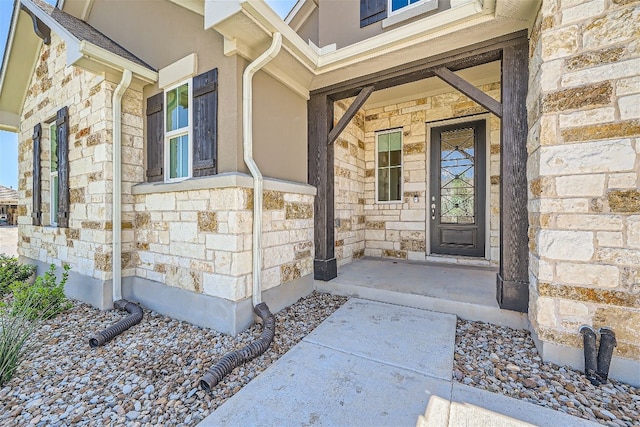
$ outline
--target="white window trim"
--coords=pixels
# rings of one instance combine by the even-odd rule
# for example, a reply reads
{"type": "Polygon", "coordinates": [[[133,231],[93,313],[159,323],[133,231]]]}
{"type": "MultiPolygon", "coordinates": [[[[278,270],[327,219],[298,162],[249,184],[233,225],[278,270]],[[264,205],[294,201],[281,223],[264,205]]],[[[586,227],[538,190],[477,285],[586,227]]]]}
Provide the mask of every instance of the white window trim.
{"type": "Polygon", "coordinates": [[[163,127],[165,128],[164,137],[164,145],[163,149],[164,155],[164,182],[178,182],[192,177],[193,173],[193,88],[193,79],[189,78],[166,88],[163,97],[163,127]],[[167,92],[177,88],[188,83],[188,127],[182,128],[172,131],[166,131],[167,119],[167,92]],[[169,177],[170,171],[170,155],[169,142],[171,138],[184,135],[188,135],[188,172],[186,177],[172,178],[169,177]]]}
{"type": "Polygon", "coordinates": [[[392,0],[387,0],[387,17],[382,22],[382,27],[385,28],[420,15],[437,10],[439,6],[438,0],[421,0],[413,4],[410,4],[395,11],[392,11],[392,0]]]}
{"type": "Polygon", "coordinates": [[[404,140],[403,127],[375,132],[375,148],[374,146],[375,153],[375,194],[374,199],[376,204],[394,204],[403,203],[404,187],[404,161],[403,148],[404,140]],[[378,139],[379,135],[394,133],[400,132],[401,142],[400,181],[400,190],[399,199],[397,200],[382,201],[378,200],[378,181],[379,183],[378,174],[379,169],[378,164],[378,139]]]}
{"type": "MultiPolygon", "coordinates": [[[[53,139],[52,138],[52,127],[56,127],[55,118],[50,122],[49,121],[47,126],[48,136],[49,162],[48,166],[49,176],[49,225],[53,227],[58,227],[57,218],[57,210],[54,209],[57,195],[54,200],[54,188],[53,183],[54,177],[58,179],[58,171],[52,172],[52,159],[53,155],[52,146],[53,139]]],[[[57,137],[57,128],[56,130],[56,139],[57,137]]],[[[58,184],[58,192],[59,190],[59,182],[58,184]]],[[[59,167],[59,160],[58,162],[58,169],[59,167]]],[[[57,140],[56,145],[57,147],[57,140]]]]}

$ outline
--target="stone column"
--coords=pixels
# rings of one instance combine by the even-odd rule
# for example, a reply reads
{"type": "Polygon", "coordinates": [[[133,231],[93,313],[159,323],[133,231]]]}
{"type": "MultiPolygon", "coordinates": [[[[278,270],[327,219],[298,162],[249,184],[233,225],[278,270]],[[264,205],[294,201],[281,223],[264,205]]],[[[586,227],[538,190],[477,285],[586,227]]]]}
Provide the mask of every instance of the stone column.
{"type": "Polygon", "coordinates": [[[614,355],[639,363],[640,357],[640,135],[640,45],[637,38],[640,27],[640,4],[621,1],[595,1],[584,3],[544,0],[531,37],[530,64],[528,161],[530,280],[530,319],[545,360],[571,363],[580,360],[581,338],[578,331],[579,325],[610,326],[615,330],[619,342],[614,355]],[[560,345],[573,347],[572,360],[564,358],[560,345]]]}

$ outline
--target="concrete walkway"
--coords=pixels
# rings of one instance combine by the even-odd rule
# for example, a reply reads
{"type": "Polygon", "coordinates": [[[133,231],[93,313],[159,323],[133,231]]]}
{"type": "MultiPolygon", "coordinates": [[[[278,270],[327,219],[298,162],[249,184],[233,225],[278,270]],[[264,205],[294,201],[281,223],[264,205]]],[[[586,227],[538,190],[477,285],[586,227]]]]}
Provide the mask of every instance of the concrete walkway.
{"type": "Polygon", "coordinates": [[[427,426],[518,426],[528,425],[572,427],[598,425],[556,411],[452,382],[452,374],[456,321],[454,315],[359,299],[351,299],[291,350],[222,405],[199,425],[204,426],[427,426]]]}

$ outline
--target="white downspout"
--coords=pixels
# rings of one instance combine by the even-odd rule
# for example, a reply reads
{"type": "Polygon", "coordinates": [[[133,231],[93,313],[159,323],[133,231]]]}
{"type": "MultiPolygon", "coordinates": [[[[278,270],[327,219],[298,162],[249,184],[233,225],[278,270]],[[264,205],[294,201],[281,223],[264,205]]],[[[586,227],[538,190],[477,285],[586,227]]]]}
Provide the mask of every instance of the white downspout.
{"type": "Polygon", "coordinates": [[[112,150],[113,178],[112,201],[112,240],[113,244],[112,257],[112,262],[113,302],[122,300],[121,265],[122,239],[121,232],[121,201],[122,197],[121,186],[122,181],[121,170],[121,166],[122,158],[121,151],[122,136],[121,131],[122,125],[121,112],[122,106],[121,102],[124,93],[130,85],[132,77],[132,72],[125,68],[120,82],[113,93],[112,102],[113,143],[112,150]]]}
{"type": "Polygon", "coordinates": [[[276,31],[273,35],[272,44],[265,52],[247,66],[243,74],[243,142],[244,160],[254,179],[253,226],[253,243],[252,247],[253,257],[253,286],[252,299],[254,307],[262,301],[261,287],[262,253],[261,254],[262,220],[263,177],[253,158],[252,111],[252,81],[253,75],[269,62],[279,53],[282,43],[282,35],[276,31]]]}

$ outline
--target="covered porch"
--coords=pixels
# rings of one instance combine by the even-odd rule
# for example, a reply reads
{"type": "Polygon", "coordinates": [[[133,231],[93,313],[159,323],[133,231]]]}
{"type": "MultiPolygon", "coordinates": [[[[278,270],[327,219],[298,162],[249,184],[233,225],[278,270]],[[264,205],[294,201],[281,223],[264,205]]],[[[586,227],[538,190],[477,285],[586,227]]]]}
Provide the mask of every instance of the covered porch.
{"type": "Polygon", "coordinates": [[[525,31],[456,51],[313,91],[309,103],[309,183],[317,188],[314,217],[315,248],[314,275],[318,289],[457,314],[466,318],[523,327],[525,317],[515,313],[512,321],[500,320],[507,315],[501,309],[524,313],[528,310],[528,235],[526,157],[527,121],[525,102],[528,82],[528,40],[525,31]],[[473,158],[473,170],[469,176],[451,167],[445,172],[472,188],[471,213],[460,214],[458,219],[445,218],[444,162],[438,161],[453,152],[462,160],[473,158]],[[397,151],[402,160],[383,170],[380,135],[386,135],[384,142],[389,158],[397,151]],[[466,146],[458,131],[469,131],[476,142],[466,146]],[[396,181],[380,179],[382,171],[390,175],[397,164],[396,181]],[[451,148],[445,154],[445,133],[451,148]],[[391,189],[382,196],[381,185],[391,189]],[[467,258],[476,266],[462,265],[467,258]],[[457,264],[454,268],[443,255],[457,264]],[[470,104],[457,109],[453,105],[470,104]]]}

